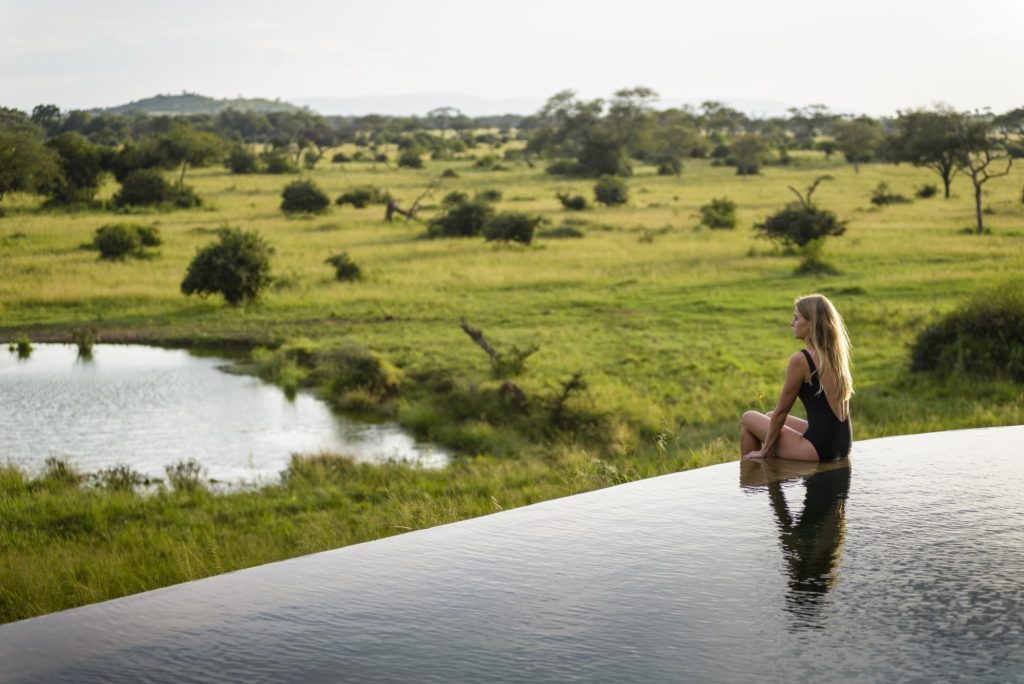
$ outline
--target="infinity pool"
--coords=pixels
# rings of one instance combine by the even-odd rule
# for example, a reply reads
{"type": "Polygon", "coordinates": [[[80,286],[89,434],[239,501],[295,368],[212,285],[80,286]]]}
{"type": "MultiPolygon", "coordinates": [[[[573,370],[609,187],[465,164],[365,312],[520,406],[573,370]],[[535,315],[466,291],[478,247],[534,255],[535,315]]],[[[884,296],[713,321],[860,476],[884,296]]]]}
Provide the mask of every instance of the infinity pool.
{"type": "Polygon", "coordinates": [[[350,455],[362,461],[407,460],[434,467],[446,463],[446,453],[415,441],[395,424],[366,424],[337,415],[322,400],[302,392],[290,400],[279,388],[249,376],[222,372],[227,360],[183,351],[136,345],[96,345],[90,360],[79,359],[75,345],[41,344],[24,360],[0,348],[0,461],[7,460],[35,471],[49,455],[68,459],[79,468],[89,472],[123,463],[148,476],[163,477],[165,465],[193,457],[207,469],[209,477],[225,482],[275,481],[294,453],[334,452],[350,455]]]}
{"type": "Polygon", "coordinates": [[[277,682],[507,682],[540,681],[619,682],[1003,682],[1024,680],[1024,500],[1019,487],[1024,475],[1024,427],[1010,427],[858,441],[849,463],[822,467],[788,463],[732,463],[656,478],[177,586],[0,627],[0,681],[107,682],[277,682]]]}

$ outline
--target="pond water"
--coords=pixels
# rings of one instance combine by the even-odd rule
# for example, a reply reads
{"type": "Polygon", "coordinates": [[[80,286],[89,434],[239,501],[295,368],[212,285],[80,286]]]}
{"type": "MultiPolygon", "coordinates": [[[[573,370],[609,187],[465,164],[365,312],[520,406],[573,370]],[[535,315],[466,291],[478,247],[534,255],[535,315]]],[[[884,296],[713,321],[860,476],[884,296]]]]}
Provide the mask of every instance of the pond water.
{"type": "Polygon", "coordinates": [[[251,377],[222,371],[229,361],[183,351],[135,345],[95,345],[91,360],[80,360],[75,345],[39,344],[27,360],[0,349],[0,461],[7,460],[36,472],[48,456],[67,458],[82,471],[93,471],[124,463],[147,476],[163,477],[165,465],[192,457],[201,463],[214,480],[231,483],[275,481],[293,453],[314,454],[323,451],[351,455],[361,461],[410,460],[429,466],[441,466],[448,460],[444,452],[413,440],[394,423],[366,424],[338,416],[320,399],[301,392],[290,401],[280,388],[251,377]]]}
{"type": "Polygon", "coordinates": [[[1018,486],[1024,477],[1024,427],[1011,427],[889,438],[856,443],[849,464],[729,463],[596,491],[0,626],[0,682],[469,682],[713,682],[758,684],[792,682],[1024,682],[1024,499],[1018,486]]]}

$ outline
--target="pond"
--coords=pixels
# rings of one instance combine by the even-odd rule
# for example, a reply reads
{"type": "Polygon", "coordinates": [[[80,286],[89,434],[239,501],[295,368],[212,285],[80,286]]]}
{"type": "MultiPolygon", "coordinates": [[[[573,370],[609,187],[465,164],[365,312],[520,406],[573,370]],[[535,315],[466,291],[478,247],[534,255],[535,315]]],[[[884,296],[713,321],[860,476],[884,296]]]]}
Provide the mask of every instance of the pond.
{"type": "Polygon", "coordinates": [[[291,401],[280,388],[250,376],[221,371],[230,363],[224,359],[178,350],[135,345],[95,345],[91,360],[80,359],[75,345],[39,344],[26,360],[0,349],[0,459],[37,472],[49,455],[69,459],[78,469],[89,472],[124,463],[147,476],[163,477],[165,465],[192,457],[206,468],[209,477],[225,483],[254,483],[275,481],[294,453],[315,454],[322,451],[350,455],[361,461],[408,460],[435,467],[448,461],[445,452],[414,440],[393,423],[372,424],[348,419],[333,412],[326,403],[310,394],[300,392],[291,401]]]}
{"type": "Polygon", "coordinates": [[[1016,487],[1024,475],[1024,427],[1009,427],[879,439],[856,443],[849,463],[820,466],[795,463],[731,463],[645,480],[0,626],[0,681],[97,682],[338,682],[712,682],[761,684],[791,682],[1020,682],[1024,666],[1024,499],[1016,487]]]}

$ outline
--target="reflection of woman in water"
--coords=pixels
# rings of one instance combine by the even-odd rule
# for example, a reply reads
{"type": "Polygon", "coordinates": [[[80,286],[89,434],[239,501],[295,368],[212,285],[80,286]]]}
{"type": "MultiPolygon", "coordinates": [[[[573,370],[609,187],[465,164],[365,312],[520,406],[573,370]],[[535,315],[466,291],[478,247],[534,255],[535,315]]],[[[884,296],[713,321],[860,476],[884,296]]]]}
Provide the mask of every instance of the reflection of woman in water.
{"type": "Polygon", "coordinates": [[[791,324],[794,337],[805,342],[806,348],[790,356],[782,389],[776,408],[767,414],[749,410],[743,415],[741,423],[741,455],[746,459],[776,456],[781,458],[809,461],[830,461],[848,457],[852,443],[852,432],[849,413],[849,400],[853,392],[849,363],[849,340],[843,320],[830,301],[822,295],[815,294],[797,299],[791,324]],[[798,395],[805,406],[807,421],[788,415],[798,395]]]}
{"type": "Polygon", "coordinates": [[[779,534],[779,538],[789,575],[786,609],[803,619],[815,617],[815,610],[835,583],[845,534],[845,505],[850,487],[851,471],[848,462],[817,465],[809,464],[786,468],[778,467],[762,462],[745,462],[741,474],[741,485],[760,489],[767,479],[767,489],[779,534]],[[797,516],[791,513],[783,491],[783,481],[803,477],[806,492],[802,511],[797,516]]]}

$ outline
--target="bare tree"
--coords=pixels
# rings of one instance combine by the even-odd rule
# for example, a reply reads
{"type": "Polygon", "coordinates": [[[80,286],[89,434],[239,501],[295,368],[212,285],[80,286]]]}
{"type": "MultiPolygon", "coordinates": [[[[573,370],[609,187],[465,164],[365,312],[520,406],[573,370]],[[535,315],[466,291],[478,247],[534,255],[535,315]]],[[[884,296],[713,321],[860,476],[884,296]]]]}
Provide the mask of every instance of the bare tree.
{"type": "Polygon", "coordinates": [[[1013,159],[1006,150],[1005,141],[995,135],[991,121],[976,115],[972,116],[963,115],[957,123],[956,132],[964,173],[971,179],[974,189],[976,216],[976,234],[984,234],[982,202],[982,193],[983,185],[993,178],[1004,176],[1010,173],[1013,159]]]}

